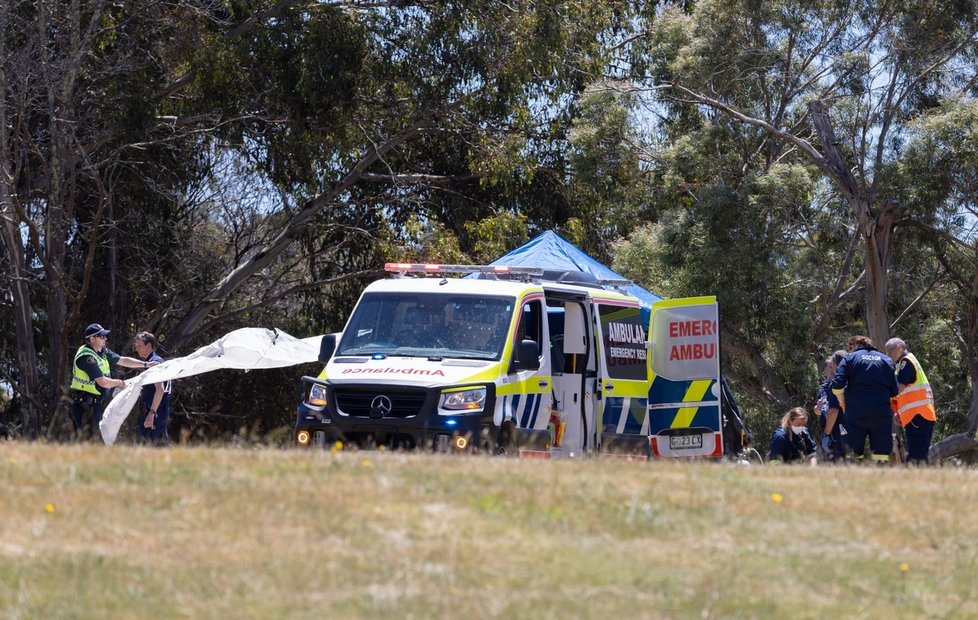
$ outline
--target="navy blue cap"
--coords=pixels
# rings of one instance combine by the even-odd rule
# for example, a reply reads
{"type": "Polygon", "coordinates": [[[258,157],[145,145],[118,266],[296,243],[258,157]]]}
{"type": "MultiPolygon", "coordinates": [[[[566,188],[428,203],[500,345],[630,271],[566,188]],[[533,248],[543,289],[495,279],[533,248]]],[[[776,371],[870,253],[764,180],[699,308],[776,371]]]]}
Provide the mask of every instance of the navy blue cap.
{"type": "Polygon", "coordinates": [[[93,323],[88,326],[85,331],[85,337],[86,339],[90,338],[94,336],[104,336],[109,334],[111,330],[105,329],[101,325],[97,323],[93,323]]]}

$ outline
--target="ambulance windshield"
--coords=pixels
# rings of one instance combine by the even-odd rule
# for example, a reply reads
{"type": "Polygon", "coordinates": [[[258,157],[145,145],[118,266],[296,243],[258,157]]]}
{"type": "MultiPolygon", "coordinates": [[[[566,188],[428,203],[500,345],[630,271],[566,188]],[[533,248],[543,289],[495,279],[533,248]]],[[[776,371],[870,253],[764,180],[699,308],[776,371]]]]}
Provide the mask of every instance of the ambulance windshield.
{"type": "Polygon", "coordinates": [[[337,349],[337,355],[360,355],[415,356],[496,360],[500,359],[514,311],[515,299],[511,297],[405,293],[374,293],[363,296],[350,319],[337,349]]]}

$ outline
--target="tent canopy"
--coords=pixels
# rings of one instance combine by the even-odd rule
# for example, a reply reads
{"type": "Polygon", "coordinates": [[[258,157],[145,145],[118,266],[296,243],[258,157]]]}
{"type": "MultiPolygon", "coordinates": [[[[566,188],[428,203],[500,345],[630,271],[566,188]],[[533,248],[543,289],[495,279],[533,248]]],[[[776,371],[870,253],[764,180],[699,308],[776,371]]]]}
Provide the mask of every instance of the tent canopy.
{"type": "MultiPolygon", "coordinates": [[[[568,241],[553,231],[546,231],[523,245],[493,261],[492,265],[500,265],[538,267],[549,270],[578,271],[588,273],[600,279],[615,279],[624,280],[624,277],[592,258],[568,241]]],[[[622,289],[628,294],[638,298],[642,306],[649,308],[656,302],[661,300],[661,297],[635,284],[631,284],[622,289]]]]}

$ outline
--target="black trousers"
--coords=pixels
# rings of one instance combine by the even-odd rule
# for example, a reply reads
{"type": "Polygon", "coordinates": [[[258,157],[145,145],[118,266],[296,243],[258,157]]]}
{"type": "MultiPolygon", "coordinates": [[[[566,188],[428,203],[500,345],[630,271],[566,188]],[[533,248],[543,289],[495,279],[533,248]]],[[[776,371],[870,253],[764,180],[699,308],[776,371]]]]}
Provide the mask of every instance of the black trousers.
{"type": "Polygon", "coordinates": [[[103,398],[86,392],[72,391],[73,398],[72,405],[72,419],[76,436],[82,438],[97,437],[100,433],[99,426],[104,406],[103,398]]]}

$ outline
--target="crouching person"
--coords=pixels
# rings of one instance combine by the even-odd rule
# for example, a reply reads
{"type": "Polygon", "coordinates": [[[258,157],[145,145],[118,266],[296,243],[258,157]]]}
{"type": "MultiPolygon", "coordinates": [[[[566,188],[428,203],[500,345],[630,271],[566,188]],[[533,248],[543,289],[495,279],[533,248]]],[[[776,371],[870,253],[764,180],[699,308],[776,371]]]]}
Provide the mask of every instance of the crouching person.
{"type": "Polygon", "coordinates": [[[810,435],[807,428],[808,417],[804,408],[796,407],[788,411],[782,418],[780,427],[773,432],[770,443],[769,462],[774,463],[786,463],[807,461],[814,465],[815,461],[816,444],[810,435]]]}

